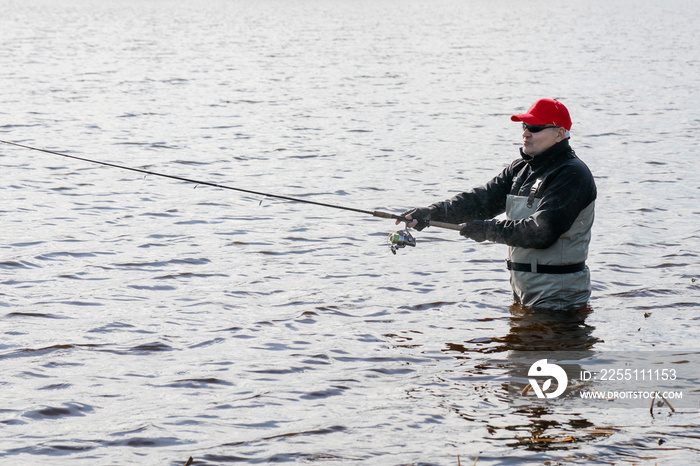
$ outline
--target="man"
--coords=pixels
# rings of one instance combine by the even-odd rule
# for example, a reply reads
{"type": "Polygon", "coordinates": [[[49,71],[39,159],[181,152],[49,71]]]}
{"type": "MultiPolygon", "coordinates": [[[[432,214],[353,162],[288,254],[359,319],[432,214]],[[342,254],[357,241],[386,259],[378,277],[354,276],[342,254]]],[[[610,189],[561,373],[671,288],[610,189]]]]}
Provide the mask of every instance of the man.
{"type": "Polygon", "coordinates": [[[421,230],[429,225],[431,220],[464,224],[459,234],[479,242],[487,240],[508,245],[507,267],[510,271],[510,281],[515,301],[527,307],[559,310],[576,309],[586,306],[591,294],[590,272],[586,265],[597,192],[593,177],[587,166],[575,154],[569,144],[571,121],[568,110],[562,103],[552,99],[540,99],[532,105],[526,113],[512,116],[511,121],[522,122],[523,130],[520,157],[485,185],[459,194],[451,199],[422,208],[414,208],[401,215],[411,222],[407,226],[421,230]],[[493,219],[505,212],[506,220],[493,219]]]}

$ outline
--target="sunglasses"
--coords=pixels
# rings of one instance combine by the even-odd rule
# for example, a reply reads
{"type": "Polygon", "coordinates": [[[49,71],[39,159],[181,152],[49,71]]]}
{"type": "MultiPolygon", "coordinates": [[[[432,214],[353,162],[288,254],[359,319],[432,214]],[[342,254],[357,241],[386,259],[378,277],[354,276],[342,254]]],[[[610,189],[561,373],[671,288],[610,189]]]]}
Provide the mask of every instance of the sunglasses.
{"type": "Polygon", "coordinates": [[[537,133],[545,129],[550,128],[559,128],[558,126],[554,125],[531,125],[524,123],[522,124],[523,130],[527,130],[532,133],[537,133]]]}

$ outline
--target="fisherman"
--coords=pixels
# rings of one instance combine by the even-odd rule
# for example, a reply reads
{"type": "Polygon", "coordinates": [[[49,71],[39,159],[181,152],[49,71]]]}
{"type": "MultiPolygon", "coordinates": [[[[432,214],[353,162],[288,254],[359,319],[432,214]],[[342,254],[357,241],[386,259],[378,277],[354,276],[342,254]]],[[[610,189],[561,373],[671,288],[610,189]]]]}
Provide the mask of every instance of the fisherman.
{"type": "Polygon", "coordinates": [[[587,305],[591,294],[590,271],[586,265],[597,192],[593,177],[586,164],[577,157],[569,143],[572,124],[568,110],[561,102],[551,99],[540,99],[533,104],[526,113],[511,116],[511,121],[522,122],[523,132],[519,158],[514,161],[497,176],[484,185],[459,194],[448,200],[405,212],[400,216],[409,221],[408,226],[420,231],[435,221],[464,224],[459,234],[478,242],[489,241],[506,244],[508,248],[507,268],[510,272],[510,280],[515,302],[527,307],[557,310],[579,309],[587,305]],[[505,212],[506,220],[493,219],[505,212]]]}

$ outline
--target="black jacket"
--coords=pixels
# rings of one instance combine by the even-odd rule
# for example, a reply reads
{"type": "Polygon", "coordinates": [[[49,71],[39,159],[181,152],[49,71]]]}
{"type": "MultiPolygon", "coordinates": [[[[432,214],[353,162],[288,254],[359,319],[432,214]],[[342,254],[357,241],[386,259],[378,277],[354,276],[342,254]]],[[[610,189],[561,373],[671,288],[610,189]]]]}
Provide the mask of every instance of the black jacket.
{"type": "Polygon", "coordinates": [[[578,158],[569,144],[569,140],[565,139],[533,158],[521,152],[521,158],[514,161],[497,176],[483,186],[462,193],[446,201],[432,205],[431,220],[453,223],[462,223],[482,219],[483,236],[487,240],[517,247],[543,249],[550,247],[565,232],[570,228],[580,212],[596,199],[597,191],[593,176],[585,163],[578,158]],[[540,200],[535,213],[530,217],[520,220],[489,220],[505,212],[507,195],[530,197],[533,186],[538,179],[542,181],[536,191],[536,198],[540,200]]]}

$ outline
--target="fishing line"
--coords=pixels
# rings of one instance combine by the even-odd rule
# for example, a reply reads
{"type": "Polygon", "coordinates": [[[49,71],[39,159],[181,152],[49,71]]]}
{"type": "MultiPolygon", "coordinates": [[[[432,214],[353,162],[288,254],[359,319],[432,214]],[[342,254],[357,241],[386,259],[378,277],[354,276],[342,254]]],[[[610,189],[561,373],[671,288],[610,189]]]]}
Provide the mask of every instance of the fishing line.
{"type": "MultiPolygon", "coordinates": [[[[379,211],[372,211],[345,206],[297,198],[288,196],[252,190],[178,176],[160,173],[148,170],[121,165],[63,153],[7,141],[0,140],[4,144],[72,159],[114,168],[191,183],[198,185],[202,185],[260,196],[313,205],[371,215],[375,217],[397,220],[408,223],[405,218],[395,214],[379,211]]],[[[394,255],[398,249],[407,246],[415,246],[415,241],[406,228],[403,232],[392,233],[389,237],[388,242],[394,255]]],[[[441,222],[431,222],[429,226],[434,226],[458,231],[462,226],[441,222]]]]}
{"type": "Polygon", "coordinates": [[[196,180],[184,177],[160,173],[148,170],[120,165],[48,150],[6,141],[0,139],[0,143],[2,143],[41,152],[101,165],[150,175],[162,177],[195,184],[196,185],[205,185],[218,188],[232,190],[260,196],[281,199],[289,201],[310,204],[332,208],[346,210],[386,218],[397,219],[401,220],[400,216],[387,213],[378,213],[383,215],[374,215],[379,212],[359,209],[343,206],[319,202],[257,191],[224,185],[206,181],[196,180]]]}

